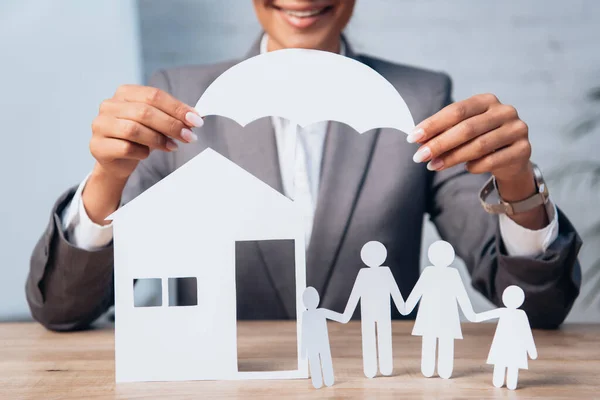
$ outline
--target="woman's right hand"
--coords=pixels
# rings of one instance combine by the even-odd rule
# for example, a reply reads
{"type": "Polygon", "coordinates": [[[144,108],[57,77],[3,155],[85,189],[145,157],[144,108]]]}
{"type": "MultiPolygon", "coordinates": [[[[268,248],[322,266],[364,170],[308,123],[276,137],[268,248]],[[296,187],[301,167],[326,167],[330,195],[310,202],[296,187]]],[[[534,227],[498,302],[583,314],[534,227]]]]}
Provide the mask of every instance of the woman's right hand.
{"type": "Polygon", "coordinates": [[[177,142],[188,143],[196,141],[197,137],[189,128],[203,126],[203,120],[192,107],[179,101],[167,93],[156,88],[134,85],[123,85],[118,88],[113,97],[102,102],[99,113],[92,123],[92,137],[90,143],[90,151],[96,160],[96,164],[82,195],[85,208],[90,219],[99,224],[104,224],[104,219],[118,208],[125,183],[140,161],[148,157],[153,150],[170,152],[178,150],[177,142]]]}
{"type": "Polygon", "coordinates": [[[159,89],[144,86],[124,85],[119,87],[113,97],[102,102],[99,113],[92,123],[92,138],[90,142],[90,150],[100,167],[108,174],[117,179],[126,179],[133,172],[139,161],[148,157],[151,151],[155,150],[171,152],[177,149],[176,140],[186,143],[196,141],[196,135],[188,128],[202,125],[202,118],[196,114],[193,108],[181,102],[159,89]]]}

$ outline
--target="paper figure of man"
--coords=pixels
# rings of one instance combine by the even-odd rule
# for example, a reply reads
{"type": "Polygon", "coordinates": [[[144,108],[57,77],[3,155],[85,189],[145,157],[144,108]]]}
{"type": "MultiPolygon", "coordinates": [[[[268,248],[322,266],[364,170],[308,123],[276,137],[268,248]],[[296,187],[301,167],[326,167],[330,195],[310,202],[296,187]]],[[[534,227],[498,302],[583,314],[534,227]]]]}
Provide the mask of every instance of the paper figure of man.
{"type": "Polygon", "coordinates": [[[422,336],[422,358],[421,369],[424,376],[429,377],[434,375],[436,356],[436,347],[439,346],[438,357],[438,376],[447,379],[452,375],[454,359],[454,339],[462,339],[462,335],[458,307],[459,305],[466,317],[471,321],[475,321],[475,314],[463,283],[457,270],[449,267],[455,259],[455,253],[453,247],[446,241],[437,241],[428,248],[428,258],[433,265],[424,269],[406,302],[405,313],[409,314],[420,300],[420,304],[412,334],[416,336],[422,336]]]}
{"type": "Polygon", "coordinates": [[[377,373],[379,358],[379,369],[382,375],[390,376],[393,370],[390,295],[400,312],[404,314],[404,301],[390,269],[381,265],[385,262],[388,252],[382,243],[375,241],[370,241],[364,245],[361,251],[362,261],[370,268],[362,268],[359,272],[352,290],[348,303],[344,312],[344,321],[349,321],[360,299],[361,306],[363,362],[364,372],[368,378],[373,378],[377,373]]]}
{"type": "Polygon", "coordinates": [[[493,378],[494,387],[503,387],[506,376],[506,384],[508,389],[513,390],[517,388],[519,369],[528,369],[528,356],[535,360],[538,356],[529,322],[525,311],[518,309],[523,303],[525,298],[524,292],[519,286],[511,285],[504,290],[502,298],[505,308],[500,308],[477,314],[476,318],[477,322],[498,318],[499,320],[488,358],[486,363],[494,365],[493,378]]]}
{"type": "Polygon", "coordinates": [[[342,322],[342,314],[326,309],[317,308],[320,299],[317,290],[313,287],[307,287],[303,294],[303,302],[306,309],[302,315],[301,357],[305,358],[308,357],[311,379],[314,387],[318,389],[323,386],[323,381],[326,386],[332,386],[334,382],[334,376],[327,324],[327,319],[342,322]]]}

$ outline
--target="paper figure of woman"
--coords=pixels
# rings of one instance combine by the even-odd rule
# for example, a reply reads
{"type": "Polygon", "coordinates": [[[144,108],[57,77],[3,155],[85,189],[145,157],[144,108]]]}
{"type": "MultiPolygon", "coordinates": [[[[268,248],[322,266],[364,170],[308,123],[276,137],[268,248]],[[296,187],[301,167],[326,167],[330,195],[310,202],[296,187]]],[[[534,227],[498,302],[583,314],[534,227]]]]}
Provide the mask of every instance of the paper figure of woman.
{"type": "Polygon", "coordinates": [[[462,339],[462,334],[458,306],[460,306],[466,317],[471,321],[475,321],[475,314],[458,271],[449,267],[454,260],[455,254],[451,245],[444,241],[437,241],[428,248],[428,258],[433,265],[425,268],[407,300],[405,313],[409,314],[420,300],[420,304],[412,334],[416,336],[422,336],[422,358],[421,369],[424,376],[429,377],[433,376],[436,362],[436,347],[438,350],[437,364],[438,376],[447,379],[452,375],[454,359],[454,339],[462,339]]]}

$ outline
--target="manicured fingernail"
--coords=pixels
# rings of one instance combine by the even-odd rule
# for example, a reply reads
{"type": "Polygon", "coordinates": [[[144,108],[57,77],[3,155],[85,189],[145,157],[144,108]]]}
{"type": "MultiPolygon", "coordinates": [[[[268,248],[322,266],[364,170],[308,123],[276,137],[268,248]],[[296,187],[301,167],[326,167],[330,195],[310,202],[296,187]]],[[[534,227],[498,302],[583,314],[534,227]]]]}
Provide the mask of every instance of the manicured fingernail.
{"type": "Polygon", "coordinates": [[[166,146],[169,151],[177,151],[178,149],[178,145],[174,142],[171,140],[167,140],[166,142],[166,146]]]}
{"type": "Polygon", "coordinates": [[[424,130],[421,128],[416,128],[412,133],[407,136],[407,142],[409,143],[413,143],[417,142],[423,138],[424,136],[424,130]]]}
{"type": "Polygon", "coordinates": [[[190,130],[185,128],[183,130],[182,128],[181,135],[182,139],[188,143],[196,142],[198,139],[197,135],[190,130]]]}
{"type": "Polygon", "coordinates": [[[198,115],[192,112],[188,112],[185,116],[185,118],[187,122],[195,127],[200,127],[204,125],[204,120],[198,115]]]}
{"type": "Polygon", "coordinates": [[[443,168],[444,164],[443,160],[442,160],[438,158],[433,158],[427,165],[427,169],[431,171],[437,171],[443,168]]]}
{"type": "Polygon", "coordinates": [[[423,146],[414,154],[413,159],[414,162],[418,163],[426,161],[432,156],[431,151],[428,146],[423,146]]]}

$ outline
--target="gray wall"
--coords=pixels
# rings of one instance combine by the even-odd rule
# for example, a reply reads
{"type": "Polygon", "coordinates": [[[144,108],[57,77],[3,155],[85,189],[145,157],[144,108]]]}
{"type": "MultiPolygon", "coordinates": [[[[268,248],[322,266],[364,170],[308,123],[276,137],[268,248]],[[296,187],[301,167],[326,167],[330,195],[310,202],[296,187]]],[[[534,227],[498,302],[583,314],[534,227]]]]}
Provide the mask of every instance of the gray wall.
{"type": "MultiPolygon", "coordinates": [[[[454,78],[456,100],[481,92],[495,92],[503,102],[513,103],[530,126],[535,159],[551,178],[552,198],[566,211],[587,241],[580,256],[586,275],[583,294],[569,320],[574,321],[593,319],[600,321],[600,245],[600,157],[596,154],[600,145],[600,2],[596,0],[358,0],[356,14],[347,32],[355,49],[395,61],[449,72],[454,78]]],[[[29,254],[49,216],[48,211],[55,197],[67,186],[77,183],[88,171],[93,162],[88,154],[89,127],[101,99],[110,96],[118,84],[139,80],[137,19],[132,0],[107,0],[92,2],[57,0],[51,3],[40,0],[4,0],[0,6],[0,86],[4,90],[0,102],[0,123],[5,151],[0,159],[4,189],[0,202],[3,223],[0,227],[0,320],[28,317],[23,290],[29,254]]],[[[209,63],[243,55],[260,31],[249,0],[138,0],[143,67],[145,76],[159,68],[192,63],[209,63]]],[[[426,226],[425,246],[436,238],[433,228],[426,226]]],[[[480,311],[487,306],[477,294],[472,294],[480,311]]]]}
{"type": "MultiPolygon", "coordinates": [[[[357,0],[357,8],[347,32],[352,46],[357,50],[394,61],[448,72],[454,79],[456,100],[464,99],[476,93],[493,92],[504,102],[514,104],[530,127],[534,159],[548,175],[553,199],[565,210],[580,231],[586,242],[580,257],[585,273],[584,292],[569,317],[570,321],[600,320],[600,208],[600,158],[597,154],[600,147],[600,98],[594,98],[594,90],[600,92],[600,0],[419,0],[357,0]]],[[[223,1],[173,0],[167,3],[156,0],[140,0],[142,49],[146,76],[159,68],[185,64],[209,63],[242,56],[257,36],[259,27],[253,14],[250,0],[223,1]]],[[[489,303],[472,289],[470,293],[478,310],[488,309],[489,303]]],[[[437,238],[434,228],[427,223],[424,240],[424,249],[437,238]]],[[[461,265],[462,276],[468,281],[468,275],[461,265]]]]}
{"type": "Polygon", "coordinates": [[[0,320],[9,320],[30,318],[24,295],[24,284],[29,265],[29,254],[49,219],[51,206],[62,191],[82,180],[91,169],[92,161],[88,148],[90,126],[102,99],[110,97],[119,83],[141,81],[140,54],[137,38],[137,16],[134,0],[107,0],[91,2],[76,0],[3,0],[0,4],[0,112],[1,142],[0,171],[2,178],[0,201],[0,320]]]}

